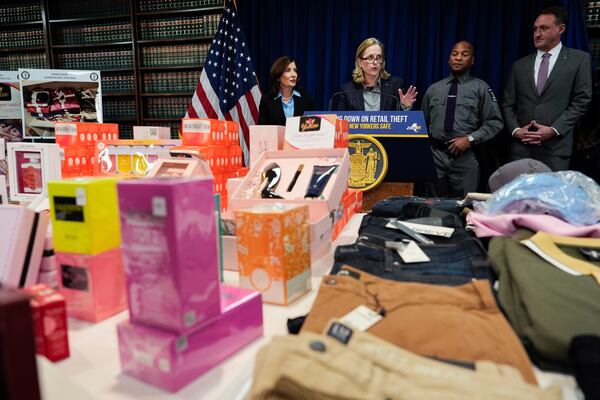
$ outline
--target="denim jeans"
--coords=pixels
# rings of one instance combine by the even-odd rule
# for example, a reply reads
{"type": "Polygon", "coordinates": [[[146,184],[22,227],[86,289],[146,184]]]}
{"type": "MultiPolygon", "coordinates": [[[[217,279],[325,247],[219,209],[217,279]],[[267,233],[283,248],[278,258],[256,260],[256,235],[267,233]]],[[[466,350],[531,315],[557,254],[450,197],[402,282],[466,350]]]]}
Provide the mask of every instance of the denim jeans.
{"type": "Polygon", "coordinates": [[[425,263],[404,263],[397,251],[376,244],[364,242],[365,238],[372,241],[376,241],[374,237],[359,237],[359,241],[353,245],[338,246],[335,251],[334,258],[334,264],[331,274],[336,275],[346,264],[381,278],[399,281],[438,284],[452,286],[468,283],[473,279],[487,279],[491,283],[496,279],[480,242],[474,238],[468,238],[456,244],[450,244],[418,245],[432,261],[425,263]]]}
{"type": "MultiPolygon", "coordinates": [[[[461,213],[463,206],[457,206],[457,199],[435,198],[426,198],[411,196],[398,196],[396,197],[390,197],[375,204],[372,208],[371,214],[375,216],[406,218],[417,218],[417,216],[405,216],[405,212],[415,212],[410,210],[405,210],[405,206],[410,203],[414,203],[413,208],[419,205],[428,207],[437,211],[441,211],[452,214],[457,215],[461,213]]],[[[419,215],[422,216],[430,216],[428,215],[419,215]]]]}
{"type": "MultiPolygon", "coordinates": [[[[359,229],[359,235],[372,235],[384,238],[390,241],[396,241],[404,239],[410,239],[410,237],[401,231],[393,228],[385,228],[389,221],[389,218],[367,215],[364,216],[359,229]]],[[[436,218],[440,220],[440,226],[451,227],[455,229],[455,230],[450,238],[439,236],[428,235],[427,238],[431,239],[434,243],[439,244],[455,243],[474,236],[470,233],[461,228],[455,228],[450,219],[443,217],[441,218],[436,218]]]]}

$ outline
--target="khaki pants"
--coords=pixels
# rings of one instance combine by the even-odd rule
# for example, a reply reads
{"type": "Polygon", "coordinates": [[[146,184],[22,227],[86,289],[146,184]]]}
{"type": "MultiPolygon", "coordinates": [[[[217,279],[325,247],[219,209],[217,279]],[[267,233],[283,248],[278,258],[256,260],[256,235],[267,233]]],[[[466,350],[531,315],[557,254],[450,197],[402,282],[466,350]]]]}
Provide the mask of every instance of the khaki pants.
{"type": "Polygon", "coordinates": [[[521,343],[499,309],[492,294],[489,282],[480,280],[457,287],[451,287],[384,280],[351,267],[345,267],[353,276],[328,276],[324,278],[313,306],[302,328],[302,332],[321,333],[331,319],[340,318],[361,304],[386,316],[367,331],[378,337],[418,354],[445,359],[468,361],[480,361],[485,360],[518,368],[526,382],[536,383],[531,363],[521,343]]]}
{"type": "Polygon", "coordinates": [[[561,399],[561,392],[559,386],[543,390],[524,382],[519,372],[512,367],[499,365],[489,362],[479,362],[475,364],[475,371],[419,356],[379,339],[368,333],[354,332],[347,346],[332,337],[310,333],[303,333],[297,336],[274,337],[271,343],[259,352],[249,400],[270,399],[404,399],[408,400],[471,399],[510,399],[514,400],[561,399]]]}

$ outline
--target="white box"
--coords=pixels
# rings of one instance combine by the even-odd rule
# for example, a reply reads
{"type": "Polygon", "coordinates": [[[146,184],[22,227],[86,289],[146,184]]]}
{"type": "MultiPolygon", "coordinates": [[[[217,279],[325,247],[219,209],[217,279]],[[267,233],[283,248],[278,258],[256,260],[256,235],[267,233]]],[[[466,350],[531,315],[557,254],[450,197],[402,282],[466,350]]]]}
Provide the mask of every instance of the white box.
{"type": "Polygon", "coordinates": [[[40,194],[47,191],[47,185],[48,181],[61,179],[61,166],[60,149],[57,144],[41,143],[32,143],[16,142],[7,144],[9,175],[10,197],[11,201],[32,201],[40,194]]]}
{"type": "Polygon", "coordinates": [[[133,126],[133,140],[169,140],[171,133],[169,127],[164,127],[156,126],[158,127],[150,126],[133,126]]]}
{"type": "Polygon", "coordinates": [[[249,127],[250,148],[249,146],[250,162],[251,168],[258,160],[264,151],[270,151],[283,150],[285,127],[276,125],[253,125],[249,127]]]}

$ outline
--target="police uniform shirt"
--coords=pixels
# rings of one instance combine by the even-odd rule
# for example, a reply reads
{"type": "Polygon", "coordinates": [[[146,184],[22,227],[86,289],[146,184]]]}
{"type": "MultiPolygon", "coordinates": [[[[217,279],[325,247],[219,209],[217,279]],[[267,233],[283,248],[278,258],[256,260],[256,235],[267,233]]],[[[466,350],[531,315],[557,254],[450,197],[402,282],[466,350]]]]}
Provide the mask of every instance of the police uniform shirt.
{"type": "Polygon", "coordinates": [[[452,132],[445,132],[444,125],[448,92],[452,81],[456,77],[452,75],[431,85],[426,92],[422,102],[422,108],[429,131],[430,137],[437,140],[446,141],[454,137],[463,136],[473,136],[472,144],[474,145],[490,139],[496,135],[503,127],[503,122],[500,109],[493,91],[484,81],[470,76],[468,72],[457,77],[458,85],[454,123],[454,128],[452,132]]]}

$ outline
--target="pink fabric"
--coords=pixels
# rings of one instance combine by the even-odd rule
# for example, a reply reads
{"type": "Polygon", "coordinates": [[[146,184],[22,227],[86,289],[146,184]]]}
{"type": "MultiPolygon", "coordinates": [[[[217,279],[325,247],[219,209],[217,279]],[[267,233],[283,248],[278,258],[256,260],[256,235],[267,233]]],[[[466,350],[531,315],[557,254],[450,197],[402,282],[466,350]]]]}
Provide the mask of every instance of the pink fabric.
{"type": "Polygon", "coordinates": [[[543,214],[513,214],[491,215],[475,212],[470,212],[466,218],[468,226],[473,227],[476,236],[480,237],[501,236],[512,236],[518,228],[527,228],[534,231],[541,231],[564,236],[579,237],[600,237],[600,224],[584,226],[575,226],[556,217],[543,214]]]}

